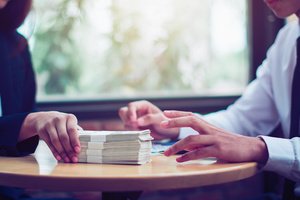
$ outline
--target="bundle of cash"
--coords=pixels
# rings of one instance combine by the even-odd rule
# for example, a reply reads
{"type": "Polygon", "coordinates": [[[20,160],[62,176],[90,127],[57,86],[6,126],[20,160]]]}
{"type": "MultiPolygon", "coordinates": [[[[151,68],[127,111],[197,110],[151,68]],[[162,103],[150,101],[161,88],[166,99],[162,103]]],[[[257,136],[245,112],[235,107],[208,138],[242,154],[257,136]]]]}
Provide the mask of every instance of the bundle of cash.
{"type": "Polygon", "coordinates": [[[150,161],[152,144],[151,142],[152,138],[149,130],[144,130],[142,131],[79,131],[79,138],[81,146],[81,151],[79,154],[79,162],[92,163],[129,164],[144,164],[150,161]]]}

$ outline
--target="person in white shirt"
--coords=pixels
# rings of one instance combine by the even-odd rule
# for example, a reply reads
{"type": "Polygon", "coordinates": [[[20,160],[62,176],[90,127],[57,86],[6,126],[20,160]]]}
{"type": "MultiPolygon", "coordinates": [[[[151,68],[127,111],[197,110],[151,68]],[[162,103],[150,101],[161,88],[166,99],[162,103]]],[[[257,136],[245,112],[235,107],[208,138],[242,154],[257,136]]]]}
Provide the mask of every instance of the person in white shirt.
{"type": "MultiPolygon", "coordinates": [[[[286,24],[279,33],[274,43],[270,48],[264,61],[257,71],[257,78],[249,84],[242,96],[232,105],[225,110],[202,116],[188,112],[176,111],[166,111],[162,112],[158,107],[147,101],[138,101],[129,103],[127,106],[120,108],[119,113],[120,117],[126,126],[137,129],[150,128],[154,137],[158,139],[168,138],[181,139],[164,153],[167,157],[181,150],[189,151],[176,159],[180,162],[207,157],[215,157],[226,161],[235,162],[255,161],[263,165],[263,169],[273,171],[289,179],[300,182],[300,137],[289,139],[289,131],[291,107],[291,88],[293,75],[296,64],[297,54],[296,42],[300,34],[300,28],[299,21],[286,24]],[[279,123],[282,126],[285,138],[277,138],[268,136],[279,123]]],[[[280,18],[284,18],[292,14],[296,14],[299,19],[300,15],[300,0],[264,0],[268,7],[280,18]]]]}

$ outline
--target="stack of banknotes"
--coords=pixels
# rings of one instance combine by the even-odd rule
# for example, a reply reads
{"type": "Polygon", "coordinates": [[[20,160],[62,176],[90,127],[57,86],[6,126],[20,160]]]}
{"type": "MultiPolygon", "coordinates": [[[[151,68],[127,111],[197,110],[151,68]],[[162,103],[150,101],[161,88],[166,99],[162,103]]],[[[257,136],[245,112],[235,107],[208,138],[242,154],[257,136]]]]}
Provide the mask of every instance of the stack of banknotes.
{"type": "Polygon", "coordinates": [[[79,131],[79,138],[81,146],[81,151],[79,155],[79,162],[90,163],[96,163],[119,164],[144,164],[150,161],[151,159],[152,138],[149,130],[145,130],[141,131],[79,131]]]}

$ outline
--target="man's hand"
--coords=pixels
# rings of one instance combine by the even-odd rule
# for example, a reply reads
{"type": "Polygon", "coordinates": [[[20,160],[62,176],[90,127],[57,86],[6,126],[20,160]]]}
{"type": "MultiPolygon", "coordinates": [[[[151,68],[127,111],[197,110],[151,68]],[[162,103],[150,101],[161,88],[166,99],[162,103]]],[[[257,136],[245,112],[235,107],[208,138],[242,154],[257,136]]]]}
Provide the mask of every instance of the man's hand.
{"type": "Polygon", "coordinates": [[[50,112],[38,112],[29,114],[25,119],[21,128],[19,139],[19,141],[23,140],[32,136],[37,135],[46,142],[53,154],[57,160],[64,160],[64,162],[78,162],[77,156],[80,151],[80,144],[78,136],[78,128],[80,128],[77,124],[77,118],[73,114],[69,114],[58,112],[52,111],[50,112]]]}
{"type": "Polygon", "coordinates": [[[264,141],[259,138],[254,137],[250,137],[234,134],[213,126],[202,119],[189,112],[171,111],[165,111],[164,113],[169,119],[161,123],[162,128],[186,127],[190,127],[197,131],[200,135],[191,135],[179,141],[169,148],[164,154],[167,156],[173,155],[182,150],[187,150],[188,152],[177,158],[177,162],[183,162],[191,160],[209,157],[215,157],[222,160],[230,162],[242,162],[253,161],[261,163],[265,163],[268,158],[268,152],[264,141]]]}
{"type": "Polygon", "coordinates": [[[144,129],[149,129],[151,130],[151,134],[154,138],[159,140],[169,138],[173,139],[177,138],[179,134],[179,130],[178,128],[174,128],[170,129],[162,128],[160,125],[161,122],[168,119],[163,113],[160,109],[151,103],[143,100],[144,101],[138,101],[129,103],[126,107],[122,107],[119,111],[119,115],[121,119],[124,123],[126,127],[126,128],[131,129],[137,130],[144,129]]]}

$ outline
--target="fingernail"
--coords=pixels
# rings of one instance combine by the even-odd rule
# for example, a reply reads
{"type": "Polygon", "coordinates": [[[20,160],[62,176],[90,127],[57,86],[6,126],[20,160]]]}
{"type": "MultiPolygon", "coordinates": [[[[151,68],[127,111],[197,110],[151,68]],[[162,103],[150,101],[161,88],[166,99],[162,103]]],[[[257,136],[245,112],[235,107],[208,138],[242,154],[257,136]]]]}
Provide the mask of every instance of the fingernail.
{"type": "Polygon", "coordinates": [[[184,162],[185,160],[185,156],[184,155],[177,158],[176,159],[177,162],[184,162]]]}
{"type": "Polygon", "coordinates": [[[80,151],[80,147],[79,146],[75,146],[74,149],[76,153],[79,153],[80,151]]]}
{"type": "Polygon", "coordinates": [[[69,161],[71,160],[67,157],[63,160],[67,163],[71,162],[69,161]]]}
{"type": "Polygon", "coordinates": [[[75,156],[72,157],[72,162],[75,163],[77,163],[78,162],[78,158],[75,156]]]}
{"type": "Polygon", "coordinates": [[[60,161],[62,158],[58,155],[56,156],[55,156],[58,161],[60,161]]]}
{"type": "Polygon", "coordinates": [[[165,156],[170,156],[170,149],[167,149],[164,153],[165,156]]]}

